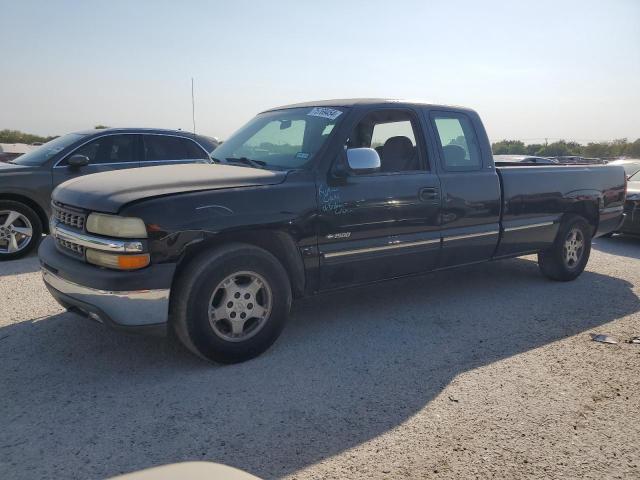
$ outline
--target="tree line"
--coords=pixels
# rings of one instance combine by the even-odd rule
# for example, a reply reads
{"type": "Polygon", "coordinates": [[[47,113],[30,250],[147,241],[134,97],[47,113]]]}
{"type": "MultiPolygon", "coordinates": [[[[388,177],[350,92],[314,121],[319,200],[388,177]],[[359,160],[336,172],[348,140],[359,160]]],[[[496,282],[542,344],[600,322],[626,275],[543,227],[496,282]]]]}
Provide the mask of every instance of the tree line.
{"type": "MultiPolygon", "coordinates": [[[[41,136],[27,133],[16,130],[4,129],[0,131],[0,143],[8,143],[10,144],[17,143],[31,144],[36,143],[45,143],[58,137],[56,136],[41,136]]],[[[105,129],[110,127],[103,125],[96,125],[93,129],[105,129]]]]}
{"type": "Polygon", "coordinates": [[[635,158],[640,158],[640,138],[630,143],[626,138],[605,142],[591,142],[585,145],[571,141],[560,140],[552,143],[538,144],[527,144],[518,140],[503,140],[492,144],[492,150],[494,155],[512,154],[515,155],[531,155],[547,157],[560,156],[579,156],[593,158],[617,158],[623,156],[635,158]]]}
{"type": "Polygon", "coordinates": [[[26,133],[16,130],[5,129],[0,131],[0,143],[22,143],[26,144],[41,143],[45,143],[57,137],[55,136],[44,137],[37,135],[26,133]]]}

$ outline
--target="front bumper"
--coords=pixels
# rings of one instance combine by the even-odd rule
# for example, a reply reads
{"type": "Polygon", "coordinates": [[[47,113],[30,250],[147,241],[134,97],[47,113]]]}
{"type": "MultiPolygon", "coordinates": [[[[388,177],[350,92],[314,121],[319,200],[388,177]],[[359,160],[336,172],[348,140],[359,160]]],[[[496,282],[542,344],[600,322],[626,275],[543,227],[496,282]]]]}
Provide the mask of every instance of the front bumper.
{"type": "Polygon", "coordinates": [[[122,272],[104,269],[78,261],[61,253],[56,249],[54,240],[48,236],[42,243],[39,250],[43,279],[52,296],[65,308],[79,312],[112,328],[156,334],[166,333],[168,318],[170,288],[175,268],[174,264],[153,265],[142,270],[129,272],[122,272]]]}

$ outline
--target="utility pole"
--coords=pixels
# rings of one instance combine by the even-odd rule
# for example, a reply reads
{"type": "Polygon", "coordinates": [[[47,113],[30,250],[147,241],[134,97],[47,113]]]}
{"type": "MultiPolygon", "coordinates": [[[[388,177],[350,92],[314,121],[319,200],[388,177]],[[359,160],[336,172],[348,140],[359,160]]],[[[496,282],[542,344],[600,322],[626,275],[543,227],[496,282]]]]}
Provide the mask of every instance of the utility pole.
{"type": "Polygon", "coordinates": [[[192,107],[192,113],[193,131],[194,135],[196,134],[195,113],[194,89],[194,80],[192,76],[191,79],[191,87],[192,107]]]}

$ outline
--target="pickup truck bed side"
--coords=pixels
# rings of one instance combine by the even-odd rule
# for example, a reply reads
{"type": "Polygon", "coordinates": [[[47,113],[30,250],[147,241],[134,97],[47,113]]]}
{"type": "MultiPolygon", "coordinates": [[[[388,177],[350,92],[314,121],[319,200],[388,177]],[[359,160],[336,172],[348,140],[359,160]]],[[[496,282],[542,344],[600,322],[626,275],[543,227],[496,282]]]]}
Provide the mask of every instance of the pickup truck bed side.
{"type": "Polygon", "coordinates": [[[549,245],[554,239],[562,216],[572,212],[587,219],[594,229],[594,235],[607,233],[619,223],[624,199],[625,189],[617,171],[597,166],[535,166],[533,167],[497,167],[503,194],[503,207],[501,217],[502,236],[494,258],[537,251],[549,245]],[[533,175],[536,181],[531,182],[533,175]],[[610,184],[611,188],[603,187],[610,184]]]}

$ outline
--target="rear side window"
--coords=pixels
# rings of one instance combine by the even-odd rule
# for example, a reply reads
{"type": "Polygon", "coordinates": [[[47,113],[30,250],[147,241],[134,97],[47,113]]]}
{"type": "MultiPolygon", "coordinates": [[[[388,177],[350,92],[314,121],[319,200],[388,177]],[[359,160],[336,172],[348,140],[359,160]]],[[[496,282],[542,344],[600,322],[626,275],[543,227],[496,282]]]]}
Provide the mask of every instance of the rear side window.
{"type": "Polygon", "coordinates": [[[177,160],[200,159],[204,159],[208,158],[207,154],[191,140],[179,137],[160,135],[144,135],[145,161],[164,161],[177,160]]]}
{"type": "MultiPolygon", "coordinates": [[[[89,158],[89,164],[125,163],[138,161],[135,154],[137,135],[108,135],[89,142],[72,153],[74,155],[83,155],[89,158]]],[[[66,160],[59,165],[67,165],[66,160]]]]}
{"type": "Polygon", "coordinates": [[[476,134],[470,119],[465,114],[449,113],[434,113],[432,117],[438,137],[445,169],[453,171],[465,171],[480,170],[482,167],[482,159],[476,134]]]}

